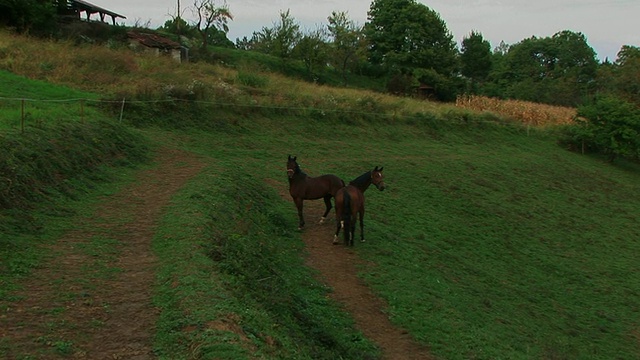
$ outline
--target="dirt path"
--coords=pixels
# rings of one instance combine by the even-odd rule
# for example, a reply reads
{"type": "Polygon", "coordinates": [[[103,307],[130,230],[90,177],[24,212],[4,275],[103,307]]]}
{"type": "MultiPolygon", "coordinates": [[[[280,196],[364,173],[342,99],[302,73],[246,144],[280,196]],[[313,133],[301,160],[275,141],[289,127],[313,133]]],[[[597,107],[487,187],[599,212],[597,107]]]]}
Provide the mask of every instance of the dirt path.
{"type": "MultiPolygon", "coordinates": [[[[352,314],[357,326],[365,336],[377,343],[381,349],[385,359],[409,360],[414,359],[432,359],[428,349],[414,342],[407,332],[393,325],[384,312],[388,305],[382,300],[376,297],[357,275],[357,266],[360,260],[353,250],[342,245],[333,245],[332,242],[335,231],[335,218],[332,213],[323,226],[317,223],[324,209],[323,201],[304,201],[306,228],[303,232],[303,237],[309,256],[307,260],[308,265],[319,270],[323,281],[333,289],[332,296],[343,305],[346,310],[352,314]]],[[[374,236],[367,233],[365,228],[365,239],[374,236]]],[[[354,246],[367,246],[358,241],[354,246]]],[[[359,226],[356,234],[359,240],[359,226]]]]}
{"type": "Polygon", "coordinates": [[[86,224],[80,224],[50,248],[50,259],[35,270],[26,289],[20,294],[24,299],[0,318],[0,331],[3,338],[8,338],[16,352],[13,356],[23,358],[50,358],[54,356],[90,359],[152,359],[152,338],[157,315],[151,301],[151,288],[154,282],[154,265],[156,260],[151,251],[151,242],[156,224],[172,195],[204,166],[192,155],[176,150],[162,149],[157,156],[158,166],[153,169],[141,172],[135,182],[107,200],[100,206],[96,217],[86,224]],[[89,241],[117,242],[117,253],[88,254],[84,249],[89,241]]]}
{"type": "MultiPolygon", "coordinates": [[[[25,290],[19,294],[23,300],[0,317],[0,335],[9,341],[16,352],[9,357],[19,358],[132,359],[136,360],[153,359],[152,344],[157,313],[152,304],[151,295],[156,260],[150,248],[155,227],[172,195],[204,167],[193,155],[176,150],[162,149],[157,156],[158,167],[139,173],[136,182],[106,200],[100,207],[95,218],[78,226],[49,248],[51,256],[32,275],[25,290]],[[117,250],[113,252],[87,253],[85,244],[92,242],[115,242],[117,250]]],[[[321,272],[323,280],[334,289],[333,295],[354,317],[357,325],[366,336],[376,342],[382,350],[385,359],[430,359],[429,351],[413,342],[406,332],[392,325],[385,314],[386,304],[374,296],[358,277],[356,265],[359,260],[353,251],[340,245],[332,245],[333,217],[326,225],[316,225],[314,220],[322,213],[323,203],[306,201],[305,214],[308,219],[303,237],[309,251],[308,264],[321,272]]]]}

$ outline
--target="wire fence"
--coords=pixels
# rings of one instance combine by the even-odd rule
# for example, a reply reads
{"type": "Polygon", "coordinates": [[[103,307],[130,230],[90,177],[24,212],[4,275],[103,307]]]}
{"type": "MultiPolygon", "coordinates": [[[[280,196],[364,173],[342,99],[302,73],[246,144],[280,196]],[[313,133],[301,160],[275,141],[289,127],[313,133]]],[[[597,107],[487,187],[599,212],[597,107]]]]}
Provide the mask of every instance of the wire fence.
{"type": "MultiPolygon", "coordinates": [[[[147,100],[133,100],[129,99],[115,100],[80,98],[58,99],[39,99],[23,97],[0,97],[0,130],[7,127],[12,128],[19,128],[23,133],[28,121],[39,122],[44,118],[58,115],[67,119],[76,119],[84,123],[89,115],[87,108],[89,104],[104,104],[111,105],[114,111],[117,106],[118,121],[122,123],[125,113],[127,104],[188,103],[213,106],[224,108],[249,109],[257,109],[302,114],[317,113],[323,115],[330,113],[337,113],[345,115],[369,117],[374,118],[403,119],[417,120],[421,117],[417,114],[409,115],[400,111],[393,111],[389,113],[382,111],[368,111],[364,109],[353,110],[349,109],[318,107],[267,105],[255,103],[239,103],[183,99],[176,98],[147,100]]],[[[464,123],[503,123],[496,118],[477,118],[472,121],[466,115],[460,118],[454,117],[446,118],[447,122],[464,123]]]]}
{"type": "Polygon", "coordinates": [[[24,133],[27,121],[31,118],[37,118],[33,121],[39,122],[38,118],[47,118],[46,113],[53,113],[57,115],[61,114],[66,118],[78,118],[84,123],[86,116],[86,107],[87,103],[109,102],[106,100],[101,100],[82,98],[58,99],[44,99],[22,98],[0,97],[0,120],[2,123],[0,129],[8,126],[10,128],[17,127],[24,133]]]}
{"type": "Polygon", "coordinates": [[[263,105],[255,103],[242,104],[226,102],[180,99],[176,98],[151,100],[132,100],[128,99],[114,100],[79,98],[61,99],[38,99],[22,97],[0,97],[0,110],[4,110],[4,114],[0,111],[0,122],[8,123],[18,127],[24,133],[25,125],[29,119],[34,117],[34,112],[41,113],[47,111],[47,104],[53,104],[57,107],[61,104],[76,104],[75,108],[67,106],[63,114],[68,118],[75,117],[84,122],[87,116],[86,107],[90,104],[102,104],[119,105],[118,121],[122,121],[125,113],[127,104],[179,103],[188,103],[222,107],[227,108],[231,107],[235,108],[272,110],[277,111],[285,111],[293,113],[305,113],[316,111],[323,113],[338,113],[365,116],[378,116],[385,115],[378,112],[370,112],[344,109],[295,106],[263,105]]]}

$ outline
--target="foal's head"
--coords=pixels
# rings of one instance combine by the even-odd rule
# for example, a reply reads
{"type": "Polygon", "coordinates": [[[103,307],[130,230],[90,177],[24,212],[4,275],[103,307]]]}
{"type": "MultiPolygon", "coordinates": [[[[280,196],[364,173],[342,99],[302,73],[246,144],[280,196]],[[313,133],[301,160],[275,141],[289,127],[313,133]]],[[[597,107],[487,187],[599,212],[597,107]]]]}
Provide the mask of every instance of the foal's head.
{"type": "Polygon", "coordinates": [[[383,191],[386,187],[386,186],[384,182],[383,167],[378,168],[377,165],[371,173],[371,181],[372,183],[378,190],[383,191]]]}
{"type": "Polygon", "coordinates": [[[288,156],[287,167],[287,174],[289,178],[293,178],[294,174],[295,174],[300,171],[299,166],[296,161],[297,157],[293,157],[290,155],[288,156]]]}

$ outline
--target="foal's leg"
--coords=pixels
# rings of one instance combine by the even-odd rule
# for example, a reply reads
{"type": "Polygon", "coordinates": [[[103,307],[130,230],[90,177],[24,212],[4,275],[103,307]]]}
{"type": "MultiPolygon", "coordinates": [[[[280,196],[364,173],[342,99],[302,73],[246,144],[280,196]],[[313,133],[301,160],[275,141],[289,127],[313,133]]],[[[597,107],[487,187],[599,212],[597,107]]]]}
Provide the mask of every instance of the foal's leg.
{"type": "Polygon", "coordinates": [[[304,227],[305,223],[303,216],[303,199],[301,198],[295,198],[294,200],[297,208],[298,210],[299,221],[299,225],[298,230],[300,230],[304,227]]]}
{"type": "Polygon", "coordinates": [[[332,195],[327,195],[323,197],[325,203],[326,209],[324,213],[319,222],[321,224],[323,224],[326,218],[332,207],[331,200],[332,195]]]}

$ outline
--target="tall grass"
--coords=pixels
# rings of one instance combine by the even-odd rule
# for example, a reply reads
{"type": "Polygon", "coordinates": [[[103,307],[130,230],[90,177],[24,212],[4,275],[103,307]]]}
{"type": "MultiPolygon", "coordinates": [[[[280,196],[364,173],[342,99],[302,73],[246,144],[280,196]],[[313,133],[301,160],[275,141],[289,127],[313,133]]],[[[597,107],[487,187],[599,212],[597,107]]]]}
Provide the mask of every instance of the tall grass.
{"type": "Polygon", "coordinates": [[[504,100],[479,96],[460,96],[456,102],[457,106],[477,111],[489,111],[524,124],[534,126],[551,126],[572,124],[577,111],[573,108],[541,104],[518,100],[504,100]]]}
{"type": "MultiPolygon", "coordinates": [[[[361,117],[361,114],[380,116],[387,115],[391,118],[435,111],[450,111],[453,107],[415,99],[403,99],[371,91],[343,88],[337,88],[299,81],[279,74],[266,72],[263,67],[250,62],[235,68],[205,63],[192,63],[176,64],[172,59],[145,54],[137,54],[125,49],[112,49],[106,46],[90,45],[77,46],[69,42],[48,43],[0,32],[0,68],[33,79],[45,80],[101,94],[103,99],[115,101],[110,105],[112,115],[116,117],[120,110],[119,100],[138,101],[128,108],[142,124],[153,113],[157,101],[184,101],[198,111],[196,101],[227,110],[231,108],[237,116],[249,116],[255,113],[267,114],[281,114],[346,119],[361,117]]],[[[174,107],[187,107],[182,104],[174,107]]]]}

